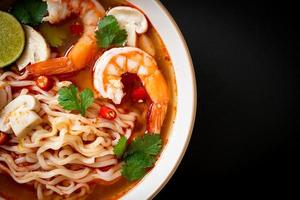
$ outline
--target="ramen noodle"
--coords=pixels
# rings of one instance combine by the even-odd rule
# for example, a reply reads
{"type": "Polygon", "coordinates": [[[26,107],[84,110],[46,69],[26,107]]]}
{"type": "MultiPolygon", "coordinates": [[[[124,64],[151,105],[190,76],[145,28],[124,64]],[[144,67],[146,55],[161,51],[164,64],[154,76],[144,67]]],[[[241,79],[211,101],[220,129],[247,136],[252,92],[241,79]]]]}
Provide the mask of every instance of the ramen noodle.
{"type": "Polygon", "coordinates": [[[118,199],[136,184],[154,165],[167,139],[167,134],[175,114],[176,102],[176,86],[170,58],[159,36],[143,12],[126,1],[114,0],[66,0],[62,1],[52,0],[34,0],[23,2],[27,5],[21,6],[24,10],[36,5],[36,10],[28,12],[33,18],[25,20],[20,14],[20,1],[9,5],[7,11],[9,15],[13,15],[22,24],[25,37],[25,45],[22,53],[15,61],[0,68],[0,185],[1,183],[0,196],[16,199],[21,198],[8,192],[13,188],[23,186],[34,189],[35,193],[25,194],[21,199],[87,199],[118,199]],[[7,181],[3,187],[4,176],[9,177],[14,181],[7,181]],[[39,12],[40,19],[35,12],[39,12]]]}

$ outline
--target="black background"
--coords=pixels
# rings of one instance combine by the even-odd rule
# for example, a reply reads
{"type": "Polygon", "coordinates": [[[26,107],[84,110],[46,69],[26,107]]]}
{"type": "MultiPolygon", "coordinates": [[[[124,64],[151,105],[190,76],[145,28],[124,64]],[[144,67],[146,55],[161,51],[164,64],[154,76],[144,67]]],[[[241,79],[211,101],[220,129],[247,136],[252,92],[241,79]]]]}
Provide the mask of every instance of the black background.
{"type": "Polygon", "coordinates": [[[171,180],[155,199],[168,199],[172,196],[189,195],[195,196],[217,193],[221,189],[225,189],[229,192],[235,192],[240,189],[254,192],[259,190],[264,192],[270,185],[273,193],[277,194],[284,186],[299,185],[299,172],[300,168],[297,162],[300,158],[298,152],[299,138],[299,112],[296,97],[299,92],[297,86],[299,78],[299,35],[297,31],[298,23],[298,6],[290,1],[279,2],[255,1],[239,1],[235,2],[223,1],[189,1],[161,0],[177,22],[185,37],[191,52],[197,79],[198,101],[197,117],[192,138],[187,152],[180,166],[171,180]]]}

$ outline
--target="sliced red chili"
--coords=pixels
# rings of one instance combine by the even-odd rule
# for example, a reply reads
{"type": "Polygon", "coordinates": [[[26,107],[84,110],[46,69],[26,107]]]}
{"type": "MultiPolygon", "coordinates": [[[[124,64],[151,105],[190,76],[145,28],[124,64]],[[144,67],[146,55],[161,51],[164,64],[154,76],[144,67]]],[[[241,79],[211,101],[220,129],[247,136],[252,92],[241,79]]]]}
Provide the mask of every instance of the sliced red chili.
{"type": "Polygon", "coordinates": [[[53,86],[53,80],[50,78],[46,76],[39,76],[36,80],[36,82],[37,86],[43,90],[47,91],[51,89],[53,86]]]}
{"type": "Polygon", "coordinates": [[[141,86],[136,88],[132,91],[131,95],[133,103],[134,102],[138,102],[143,101],[143,102],[147,99],[148,95],[145,89],[143,89],[145,88],[141,86]]]}
{"type": "Polygon", "coordinates": [[[116,112],[112,109],[106,106],[102,106],[99,112],[99,116],[105,119],[110,120],[114,120],[117,116],[116,112]]]}
{"type": "Polygon", "coordinates": [[[80,36],[83,32],[84,30],[83,26],[77,22],[71,25],[70,26],[70,30],[72,34],[80,36]]]}
{"type": "Polygon", "coordinates": [[[0,132],[0,145],[1,145],[5,144],[8,140],[8,135],[4,133],[0,132]]]}

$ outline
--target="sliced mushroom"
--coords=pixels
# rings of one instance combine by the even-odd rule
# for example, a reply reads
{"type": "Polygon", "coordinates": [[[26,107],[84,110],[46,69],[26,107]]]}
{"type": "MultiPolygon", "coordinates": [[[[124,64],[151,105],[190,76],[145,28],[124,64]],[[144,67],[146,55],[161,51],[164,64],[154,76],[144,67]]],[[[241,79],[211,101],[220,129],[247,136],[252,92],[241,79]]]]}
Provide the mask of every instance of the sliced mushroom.
{"type": "Polygon", "coordinates": [[[33,128],[42,122],[42,120],[37,113],[26,109],[18,108],[20,109],[18,109],[10,115],[9,119],[11,126],[12,129],[15,135],[20,138],[24,137],[27,133],[31,131],[32,129],[33,128]]]}
{"type": "Polygon", "coordinates": [[[42,35],[29,26],[25,25],[24,24],[24,28],[26,36],[26,44],[25,49],[23,53],[16,63],[20,71],[26,67],[27,65],[32,64],[38,62],[44,61],[50,58],[50,49],[47,44],[47,43],[42,35]]]}
{"type": "Polygon", "coordinates": [[[148,22],[146,18],[143,13],[142,13],[138,10],[134,8],[125,6],[119,6],[111,9],[107,14],[107,15],[111,15],[115,16],[119,23],[122,29],[123,28],[127,30],[128,36],[127,41],[127,45],[132,46],[136,46],[137,38],[137,34],[142,34],[146,32],[148,28],[148,22]]]}
{"type": "Polygon", "coordinates": [[[15,133],[17,137],[22,137],[29,131],[30,131],[33,126],[35,126],[41,122],[41,118],[36,114],[40,109],[40,105],[38,101],[35,97],[28,95],[21,95],[16,98],[12,101],[1,111],[0,116],[0,131],[7,133],[15,133]]]}

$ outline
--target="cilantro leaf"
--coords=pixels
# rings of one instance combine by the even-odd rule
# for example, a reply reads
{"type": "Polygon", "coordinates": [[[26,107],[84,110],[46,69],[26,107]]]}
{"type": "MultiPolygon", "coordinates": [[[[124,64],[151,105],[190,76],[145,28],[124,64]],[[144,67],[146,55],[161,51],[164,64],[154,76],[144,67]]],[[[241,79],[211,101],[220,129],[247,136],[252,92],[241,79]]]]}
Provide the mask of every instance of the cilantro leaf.
{"type": "Polygon", "coordinates": [[[143,153],[136,153],[127,158],[126,162],[125,163],[122,167],[122,171],[121,172],[122,174],[127,180],[132,181],[137,180],[143,177],[146,173],[146,168],[152,166],[152,163],[148,161],[148,160],[143,153]]]}
{"type": "Polygon", "coordinates": [[[68,86],[70,87],[62,87],[58,92],[59,96],[58,100],[60,105],[66,110],[80,110],[80,104],[78,98],[77,99],[78,89],[73,85],[68,86]]]}
{"type": "Polygon", "coordinates": [[[80,96],[81,102],[81,111],[80,111],[83,116],[85,115],[86,111],[88,108],[89,107],[93,104],[94,100],[94,96],[92,90],[88,89],[84,89],[83,92],[81,92],[79,96],[80,96]]]}
{"type": "Polygon", "coordinates": [[[52,26],[48,23],[44,23],[40,26],[40,30],[42,34],[50,45],[50,46],[54,47],[58,47],[62,46],[64,42],[68,37],[69,32],[68,31],[66,28],[62,27],[52,26]]]}
{"type": "Polygon", "coordinates": [[[117,157],[117,158],[121,158],[123,155],[126,149],[127,145],[127,138],[124,136],[122,136],[119,140],[117,144],[114,148],[114,152],[117,157]]]}
{"type": "Polygon", "coordinates": [[[132,181],[137,180],[143,177],[146,173],[147,169],[153,167],[153,164],[154,166],[156,160],[156,156],[158,155],[161,150],[162,146],[162,142],[159,134],[147,134],[142,137],[138,137],[134,140],[132,142],[129,146],[127,151],[124,155],[124,163],[122,167],[122,174],[127,180],[132,181]]]}
{"type": "Polygon", "coordinates": [[[78,111],[84,116],[88,107],[92,104],[94,100],[94,96],[92,91],[90,89],[86,89],[78,95],[78,88],[73,85],[68,86],[70,87],[62,87],[58,92],[59,95],[58,100],[59,104],[66,110],[70,110],[70,111],[74,110],[78,111]]]}
{"type": "Polygon", "coordinates": [[[138,137],[132,142],[127,151],[125,156],[126,156],[130,155],[136,152],[145,152],[149,155],[157,155],[159,152],[161,148],[162,144],[162,142],[159,134],[147,134],[142,137],[138,137]]]}
{"type": "Polygon", "coordinates": [[[16,1],[12,8],[11,12],[21,23],[35,26],[40,24],[41,23],[43,18],[47,13],[47,3],[42,1],[43,0],[26,0],[25,2],[23,1],[16,1]]]}
{"type": "Polygon", "coordinates": [[[97,43],[99,47],[104,48],[108,48],[114,46],[124,46],[127,39],[128,34],[127,34],[126,30],[120,28],[120,27],[116,18],[115,17],[110,15],[111,16],[107,16],[100,21],[98,25],[98,30],[96,32],[97,43]]]}
{"type": "Polygon", "coordinates": [[[128,35],[126,30],[122,30],[118,32],[114,38],[113,42],[115,46],[124,46],[127,40],[128,35]]]}

